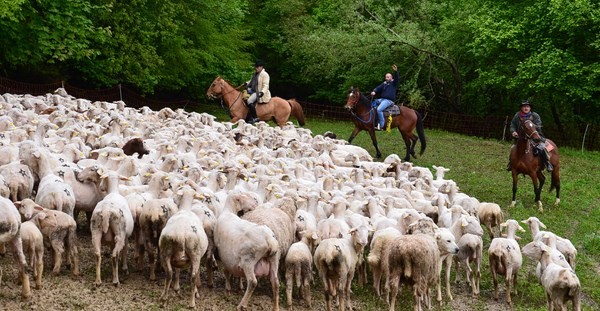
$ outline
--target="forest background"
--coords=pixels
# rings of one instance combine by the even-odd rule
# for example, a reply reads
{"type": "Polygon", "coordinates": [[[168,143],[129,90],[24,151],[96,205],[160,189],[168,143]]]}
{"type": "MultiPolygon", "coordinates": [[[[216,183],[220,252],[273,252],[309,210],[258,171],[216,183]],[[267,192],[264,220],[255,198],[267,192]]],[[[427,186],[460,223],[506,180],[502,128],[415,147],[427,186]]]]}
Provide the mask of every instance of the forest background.
{"type": "Polygon", "coordinates": [[[369,91],[383,81],[383,75],[397,63],[400,75],[399,100],[414,108],[475,115],[513,115],[522,99],[529,99],[542,117],[545,125],[550,124],[566,137],[579,134],[582,124],[600,125],[600,3],[594,0],[507,1],[499,0],[413,0],[409,1],[339,0],[194,0],[188,1],[166,0],[0,0],[0,75],[23,82],[40,83],[62,81],[84,88],[99,89],[121,84],[155,99],[191,99],[205,103],[205,91],[218,74],[238,85],[248,80],[254,70],[252,66],[255,59],[263,59],[270,75],[272,93],[278,96],[338,106],[344,101],[350,85],[369,91]]]}

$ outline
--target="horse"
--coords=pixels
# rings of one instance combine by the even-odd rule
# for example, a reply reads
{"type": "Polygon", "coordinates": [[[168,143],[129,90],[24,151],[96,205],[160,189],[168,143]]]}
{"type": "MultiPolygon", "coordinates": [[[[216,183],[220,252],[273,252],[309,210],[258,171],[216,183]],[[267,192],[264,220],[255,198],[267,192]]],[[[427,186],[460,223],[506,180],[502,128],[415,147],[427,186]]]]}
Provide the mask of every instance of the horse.
{"type": "MultiPolygon", "coordinates": [[[[241,119],[246,120],[248,113],[248,108],[245,103],[243,96],[243,92],[235,88],[232,84],[218,75],[207,90],[207,96],[212,99],[221,98],[221,103],[226,105],[232,122],[234,123],[241,119]]],[[[272,120],[282,128],[288,121],[291,114],[296,118],[300,126],[304,126],[305,122],[303,110],[302,106],[294,99],[285,100],[279,97],[272,97],[268,103],[257,104],[256,109],[257,117],[262,121],[266,121],[272,120]]]]}
{"type": "MultiPolygon", "coordinates": [[[[350,144],[360,131],[368,131],[376,151],[376,158],[381,158],[381,152],[378,147],[374,126],[377,113],[375,108],[371,108],[371,101],[356,88],[352,87],[349,91],[345,107],[353,116],[353,121],[355,126],[348,141],[350,144]]],[[[397,128],[401,134],[406,146],[406,154],[403,161],[409,161],[411,155],[416,159],[415,151],[415,147],[418,140],[421,142],[420,155],[423,154],[426,148],[426,138],[424,132],[422,117],[417,111],[401,105],[400,109],[401,113],[392,117],[390,128],[397,128]],[[418,137],[412,133],[417,128],[418,137]]]]}
{"type": "MultiPolygon", "coordinates": [[[[512,200],[511,207],[516,206],[516,194],[519,174],[527,175],[531,178],[533,183],[536,203],[540,212],[543,212],[542,202],[540,201],[541,191],[545,181],[545,177],[543,173],[544,166],[539,156],[535,156],[533,152],[535,145],[540,142],[541,138],[534,123],[530,120],[524,120],[521,125],[516,143],[511,149],[510,155],[513,186],[512,189],[512,200]]],[[[549,161],[554,167],[551,174],[551,183],[549,192],[556,188],[556,200],[554,206],[558,205],[560,201],[560,159],[557,145],[551,139],[546,139],[546,144],[549,148],[550,157],[549,161]]]]}

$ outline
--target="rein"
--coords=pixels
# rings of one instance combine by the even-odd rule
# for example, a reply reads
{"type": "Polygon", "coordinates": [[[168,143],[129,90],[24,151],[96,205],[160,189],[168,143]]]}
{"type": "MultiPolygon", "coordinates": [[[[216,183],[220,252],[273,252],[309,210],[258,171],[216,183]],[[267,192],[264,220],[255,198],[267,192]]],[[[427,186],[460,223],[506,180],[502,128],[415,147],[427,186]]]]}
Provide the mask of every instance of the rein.
{"type": "MultiPolygon", "coordinates": [[[[232,86],[232,90],[229,91],[221,94],[216,98],[220,98],[220,102],[221,106],[224,110],[228,111],[228,113],[231,117],[231,109],[236,103],[238,99],[242,96],[243,92],[241,91],[239,91],[239,93],[237,97],[236,97],[231,105],[226,107],[223,100],[224,96],[237,90],[237,89],[232,86]]],[[[223,83],[225,83],[222,80],[221,88],[224,89],[223,83]]]]}
{"type": "MultiPolygon", "coordinates": [[[[369,112],[369,116],[368,120],[365,120],[363,119],[354,112],[355,109],[353,107],[350,111],[351,115],[362,123],[364,124],[368,124],[373,122],[374,112],[375,109],[374,108],[370,108],[369,112]]],[[[361,93],[359,93],[356,103],[354,106],[361,104],[360,101],[361,93]]]]}

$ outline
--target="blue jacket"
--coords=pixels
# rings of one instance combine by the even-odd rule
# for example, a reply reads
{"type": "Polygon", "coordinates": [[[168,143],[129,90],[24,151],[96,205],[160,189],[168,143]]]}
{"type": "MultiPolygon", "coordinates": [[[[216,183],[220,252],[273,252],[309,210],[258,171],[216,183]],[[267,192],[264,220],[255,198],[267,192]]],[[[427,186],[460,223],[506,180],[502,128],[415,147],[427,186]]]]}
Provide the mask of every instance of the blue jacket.
{"type": "Polygon", "coordinates": [[[399,78],[399,76],[398,71],[394,71],[393,75],[393,79],[391,83],[389,83],[385,81],[373,90],[375,93],[380,95],[380,98],[383,98],[388,99],[392,101],[395,101],[396,97],[397,89],[399,78]]]}

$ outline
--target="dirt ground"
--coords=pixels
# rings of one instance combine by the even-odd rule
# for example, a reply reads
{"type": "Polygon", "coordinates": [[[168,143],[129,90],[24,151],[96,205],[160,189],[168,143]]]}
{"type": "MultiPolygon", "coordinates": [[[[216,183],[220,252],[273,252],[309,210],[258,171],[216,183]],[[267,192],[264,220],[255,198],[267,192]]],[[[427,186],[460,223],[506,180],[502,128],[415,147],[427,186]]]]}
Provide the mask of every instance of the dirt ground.
{"type": "MultiPolygon", "coordinates": [[[[163,289],[164,277],[163,273],[158,273],[158,281],[153,282],[148,279],[148,268],[143,272],[138,272],[130,251],[130,275],[120,273],[121,283],[117,288],[111,284],[111,276],[109,250],[106,246],[103,250],[102,277],[104,283],[98,287],[94,286],[95,274],[95,262],[89,232],[78,231],[80,267],[81,277],[75,277],[63,266],[59,276],[52,276],[50,252],[46,250],[44,255],[45,267],[41,290],[35,290],[31,281],[33,296],[31,302],[21,302],[21,286],[17,284],[17,273],[10,249],[0,260],[0,266],[4,270],[0,292],[0,310],[175,310],[186,310],[190,294],[188,276],[186,272],[182,273],[182,287],[180,298],[172,291],[168,307],[164,308],[159,300],[163,289]]],[[[203,269],[202,274],[203,286],[200,290],[200,297],[197,301],[196,310],[211,310],[215,311],[234,310],[243,296],[243,291],[237,291],[227,294],[224,288],[224,280],[220,271],[215,274],[215,288],[206,288],[206,275],[203,269]]],[[[501,299],[498,303],[490,299],[491,293],[482,288],[482,296],[476,300],[471,298],[466,287],[453,285],[454,301],[447,304],[443,310],[511,310],[501,299]]],[[[387,305],[373,298],[371,285],[364,289],[353,289],[361,292],[352,295],[353,310],[378,310],[387,309],[387,305]]],[[[261,279],[249,305],[249,310],[272,310],[270,285],[267,279],[261,279]]],[[[313,297],[313,308],[308,308],[302,301],[294,300],[294,310],[325,310],[325,302],[320,283],[315,274],[315,284],[312,289],[313,297]]],[[[404,295],[397,301],[396,310],[412,310],[412,301],[405,288],[404,295]]],[[[280,310],[287,310],[284,286],[280,288],[280,310]]],[[[30,281],[33,276],[30,271],[30,281]]],[[[282,286],[284,281],[280,278],[282,286]]]]}

